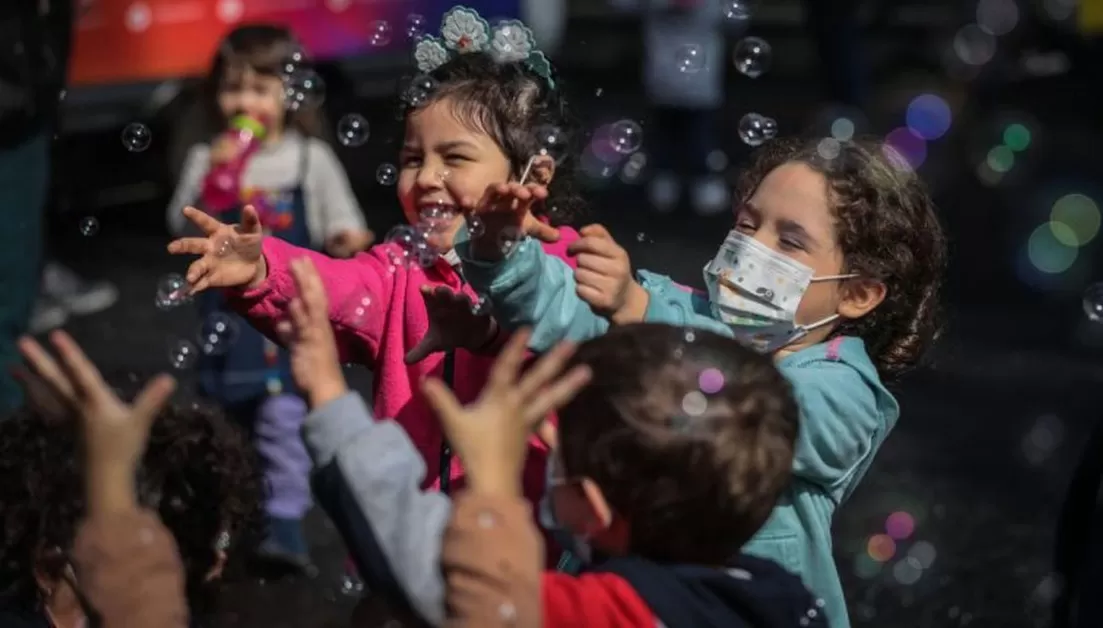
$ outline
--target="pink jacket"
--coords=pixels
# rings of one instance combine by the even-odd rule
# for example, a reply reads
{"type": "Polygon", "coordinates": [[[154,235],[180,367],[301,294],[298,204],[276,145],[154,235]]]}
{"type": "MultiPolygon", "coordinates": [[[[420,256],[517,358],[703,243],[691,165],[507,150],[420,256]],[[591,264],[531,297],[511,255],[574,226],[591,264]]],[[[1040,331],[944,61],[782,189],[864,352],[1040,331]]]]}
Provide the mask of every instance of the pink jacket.
{"type": "MultiPolygon", "coordinates": [[[[275,338],[275,324],[286,317],[286,308],[296,289],[288,268],[290,259],[309,256],[321,276],[329,299],[329,311],[342,361],[367,365],[374,373],[374,412],[377,417],[391,417],[405,428],[427,464],[427,488],[439,488],[439,456],[443,436],[438,421],[416,391],[423,376],[442,376],[444,353],[435,353],[419,363],[407,365],[403,358],[424,336],[429,325],[421,289],[422,285],[447,286],[477,298],[473,290],[461,281],[459,274],[441,258],[429,269],[395,267],[389,260],[399,249],[393,244],[378,245],[350,260],[338,260],[310,250],[297,247],[273,237],[266,237],[263,246],[269,276],[261,286],[232,296],[231,305],[265,335],[275,338]]],[[[455,350],[453,390],[462,404],[474,401],[484,385],[494,358],[455,350]]],[[[534,436],[524,476],[525,495],[535,504],[544,491],[546,447],[534,436]]],[[[575,230],[563,227],[559,242],[544,246],[549,255],[561,258],[574,268],[576,262],[567,256],[567,246],[580,236],[575,230]]],[[[450,471],[453,490],[460,489],[464,470],[455,456],[450,471]]]]}

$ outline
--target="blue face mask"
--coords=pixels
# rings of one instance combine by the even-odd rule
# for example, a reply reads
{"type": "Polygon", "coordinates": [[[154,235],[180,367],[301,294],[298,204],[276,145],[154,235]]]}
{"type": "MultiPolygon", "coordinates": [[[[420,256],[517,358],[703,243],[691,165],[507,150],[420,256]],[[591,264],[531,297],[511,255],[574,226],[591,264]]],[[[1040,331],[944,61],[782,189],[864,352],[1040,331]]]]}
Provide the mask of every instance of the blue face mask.
{"type": "Polygon", "coordinates": [[[565,555],[561,559],[558,566],[560,571],[575,571],[570,564],[578,560],[584,565],[590,564],[593,559],[593,550],[587,538],[575,534],[559,522],[555,515],[551,494],[556,487],[564,486],[566,482],[559,467],[557,456],[553,453],[548,456],[546,467],[546,478],[545,491],[538,507],[538,516],[540,525],[550,533],[553,538],[570,556],[565,555]]]}

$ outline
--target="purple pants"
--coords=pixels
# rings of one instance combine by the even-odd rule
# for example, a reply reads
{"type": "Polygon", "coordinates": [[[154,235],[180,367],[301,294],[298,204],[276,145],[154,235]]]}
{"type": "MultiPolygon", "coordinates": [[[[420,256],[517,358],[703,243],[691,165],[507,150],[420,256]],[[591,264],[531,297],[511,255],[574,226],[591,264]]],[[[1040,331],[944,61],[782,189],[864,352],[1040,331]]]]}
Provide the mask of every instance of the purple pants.
{"type": "Polygon", "coordinates": [[[264,474],[268,490],[267,513],[272,517],[287,519],[301,519],[311,507],[312,503],[309,481],[312,463],[301,437],[301,429],[307,413],[307,406],[304,400],[296,395],[283,394],[267,397],[256,405],[253,427],[255,445],[264,467],[264,474]]]}

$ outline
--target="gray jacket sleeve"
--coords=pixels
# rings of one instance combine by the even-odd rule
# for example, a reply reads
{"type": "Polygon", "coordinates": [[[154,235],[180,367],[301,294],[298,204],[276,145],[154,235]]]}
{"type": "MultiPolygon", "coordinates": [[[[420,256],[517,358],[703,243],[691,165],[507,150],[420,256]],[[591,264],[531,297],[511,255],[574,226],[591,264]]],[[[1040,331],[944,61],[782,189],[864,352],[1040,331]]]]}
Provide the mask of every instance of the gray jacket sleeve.
{"type": "Polygon", "coordinates": [[[349,393],[311,412],[304,423],[304,439],[315,464],[312,482],[316,499],[341,532],[367,588],[405,603],[434,626],[444,622],[444,584],[440,566],[442,537],[451,513],[451,502],[446,495],[421,490],[420,485],[426,474],[425,464],[403,428],[389,420],[377,421],[357,392],[349,393]]]}

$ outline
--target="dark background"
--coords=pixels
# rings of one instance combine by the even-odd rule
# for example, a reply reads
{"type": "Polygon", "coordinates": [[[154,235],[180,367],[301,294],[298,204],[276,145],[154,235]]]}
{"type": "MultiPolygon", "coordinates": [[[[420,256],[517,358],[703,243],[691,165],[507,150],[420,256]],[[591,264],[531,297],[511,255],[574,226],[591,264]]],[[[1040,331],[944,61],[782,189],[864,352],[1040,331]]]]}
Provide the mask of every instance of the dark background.
{"type": "MultiPolygon", "coordinates": [[[[1083,246],[1070,270],[1049,277],[1031,271],[1024,252],[1030,233],[1045,221],[1055,198],[1074,191],[1101,201],[1099,54],[1067,25],[1032,19],[1025,3],[1019,28],[999,40],[995,58],[966,79],[947,60],[955,31],[975,18],[973,3],[943,2],[865,7],[863,19],[874,93],[867,113],[872,131],[883,133],[902,124],[906,104],[919,93],[936,93],[952,104],[952,132],[932,145],[921,172],[931,185],[951,240],[952,257],[946,292],[947,328],[930,365],[907,378],[898,391],[904,414],[861,487],[839,511],[835,525],[836,553],[856,626],[1045,626],[1047,607],[1058,589],[1050,573],[1055,518],[1087,434],[1097,420],[1103,331],[1085,319],[1080,301],[1084,288],[1100,277],[1097,245],[1083,246]],[[977,178],[977,166],[1010,121],[1028,125],[1034,141],[1002,183],[990,186],[977,178]],[[867,555],[867,542],[894,512],[908,512],[916,530],[879,569],[867,555]],[[899,582],[918,557],[930,565],[913,584],[899,582]]],[[[168,347],[174,338],[194,338],[197,323],[191,311],[160,312],[153,304],[157,278],[187,265],[166,255],[165,208],[172,184],[172,140],[179,110],[171,107],[155,116],[132,116],[154,132],[147,152],[127,153],[119,138],[120,128],[58,134],[51,245],[58,257],[90,276],[112,279],[123,293],[119,304],[107,313],[70,321],[68,327],[105,370],[143,375],[168,368],[168,347]],[[95,218],[97,234],[82,236],[79,224],[95,218]]],[[[630,117],[642,123],[648,153],[648,114],[638,76],[643,52],[638,22],[588,3],[573,3],[564,47],[555,60],[586,128],[630,117]]],[[[822,115],[821,69],[802,25],[799,3],[779,2],[751,30],[774,45],[774,65],[769,73],[755,81],[730,72],[721,139],[734,177],[749,153],[734,131],[738,118],[750,110],[776,118],[783,134],[805,131],[822,115]]],[[[663,217],[650,210],[640,183],[627,184],[614,177],[582,176],[592,211],[587,221],[603,221],[629,249],[634,263],[698,286],[701,268],[730,226],[730,216],[699,217],[687,208],[663,217]]],[[[333,529],[316,513],[311,520],[312,544],[322,572],[313,580],[258,581],[233,587],[234,626],[322,626],[346,616],[351,602],[339,593],[343,552],[333,529]]],[[[371,120],[372,138],[364,147],[338,148],[372,228],[381,234],[400,219],[393,189],[375,183],[375,168],[397,158],[394,91],[401,69],[373,75],[379,94],[357,94],[358,77],[330,73],[326,107],[332,119],[357,112],[371,120]]],[[[366,387],[371,377],[356,371],[357,382],[366,387]]]]}

